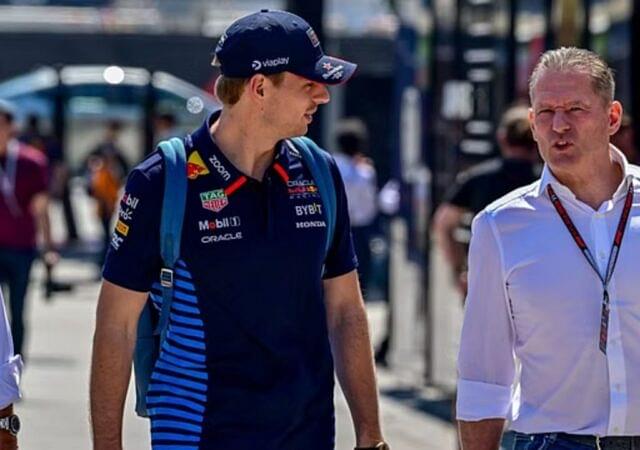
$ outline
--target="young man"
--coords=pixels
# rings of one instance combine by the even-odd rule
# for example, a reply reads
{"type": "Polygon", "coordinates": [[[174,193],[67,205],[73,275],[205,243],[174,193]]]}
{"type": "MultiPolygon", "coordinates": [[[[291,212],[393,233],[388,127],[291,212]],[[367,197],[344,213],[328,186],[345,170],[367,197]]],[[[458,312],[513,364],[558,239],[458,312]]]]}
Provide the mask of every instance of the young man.
{"type": "MultiPolygon", "coordinates": [[[[385,448],[379,425],[376,387],[365,312],[358,284],[343,185],[335,165],[331,167],[337,193],[337,223],[331,248],[325,258],[326,216],[315,183],[296,148],[284,139],[305,134],[318,107],[330,100],[325,84],[344,82],[353,74],[356,65],[324,55],[313,30],[303,19],[285,12],[264,10],[237,20],[223,35],[214,53],[222,74],[215,88],[224,106],[185,140],[188,158],[188,191],[175,293],[167,336],[153,374],[147,401],[150,406],[153,449],[243,450],[252,448],[268,450],[330,449],[334,448],[333,363],[351,409],[358,448],[385,448]]],[[[91,412],[95,450],[121,449],[122,410],[129,379],[138,318],[148,296],[158,300],[159,252],[159,224],[163,186],[163,161],[155,152],[130,174],[104,272],[104,280],[98,306],[91,381],[91,412]]]]}
{"type": "Polygon", "coordinates": [[[638,197],[640,193],[640,168],[628,164],[622,153],[608,142],[620,125],[623,107],[615,98],[612,72],[601,58],[585,49],[563,48],[544,53],[530,78],[530,124],[545,166],[540,179],[495,201],[474,219],[469,261],[469,286],[459,359],[458,416],[464,450],[497,449],[505,418],[512,418],[511,428],[517,432],[515,449],[640,449],[640,351],[640,290],[638,284],[640,238],[638,197]]]}

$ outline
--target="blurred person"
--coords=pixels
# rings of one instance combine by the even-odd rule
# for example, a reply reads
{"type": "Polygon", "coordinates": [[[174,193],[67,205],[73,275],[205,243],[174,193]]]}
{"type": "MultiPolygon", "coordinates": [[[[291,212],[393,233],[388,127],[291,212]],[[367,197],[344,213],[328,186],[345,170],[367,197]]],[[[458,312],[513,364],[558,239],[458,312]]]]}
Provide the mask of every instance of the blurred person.
{"type": "Polygon", "coordinates": [[[89,185],[89,192],[96,202],[96,213],[103,230],[103,244],[97,263],[102,266],[110,240],[111,232],[111,221],[115,213],[118,201],[119,192],[124,183],[128,170],[128,166],[118,142],[122,126],[120,122],[114,120],[109,122],[103,139],[89,155],[85,164],[89,185]]]}
{"type": "Polygon", "coordinates": [[[635,136],[632,119],[630,115],[624,113],[619,130],[611,138],[611,143],[620,150],[621,150],[629,162],[633,164],[637,164],[640,163],[640,156],[636,147],[635,136]]]}
{"type": "Polygon", "coordinates": [[[530,78],[530,125],[545,166],[539,180],[510,193],[489,205],[474,219],[469,257],[469,283],[458,364],[458,414],[463,450],[497,449],[506,418],[512,418],[511,429],[517,432],[514,450],[640,449],[640,351],[640,292],[638,285],[640,238],[640,203],[640,167],[628,163],[623,153],[610,144],[610,138],[621,127],[622,104],[614,99],[615,84],[612,71],[599,56],[585,49],[561,48],[543,53],[530,78]]]}
{"type": "Polygon", "coordinates": [[[529,124],[527,106],[515,105],[505,111],[497,128],[496,137],[501,156],[482,163],[459,174],[455,183],[446,194],[444,200],[435,211],[433,228],[438,244],[451,268],[457,286],[462,295],[466,295],[467,255],[467,246],[464,238],[459,237],[460,230],[469,229],[473,217],[491,202],[516,188],[529,184],[537,178],[536,164],[539,160],[529,124]]]}
{"type": "MultiPolygon", "coordinates": [[[[185,139],[188,162],[188,190],[175,292],[168,330],[149,386],[152,444],[154,449],[173,448],[292,450],[334,449],[334,367],[351,409],[358,449],[387,449],[380,430],[375,379],[365,308],[359,289],[343,184],[333,161],[330,169],[337,196],[335,233],[329,251],[325,254],[327,219],[315,182],[298,149],[284,139],[305,134],[319,106],[330,101],[326,85],[347,81],[357,65],[324,55],[314,31],[302,18],[286,12],[263,10],[236,20],[224,33],[215,50],[215,61],[222,73],[215,88],[224,106],[185,139]]],[[[156,151],[130,174],[121,204],[121,225],[116,227],[103,272],[104,279],[98,303],[91,378],[91,412],[94,449],[121,449],[122,412],[130,375],[138,318],[151,293],[157,299],[160,268],[159,231],[164,169],[162,156],[156,151]]]]}
{"type": "Polygon", "coordinates": [[[370,244],[376,230],[376,220],[378,216],[378,191],[376,171],[372,160],[366,156],[366,150],[368,143],[368,134],[365,123],[357,118],[348,118],[342,120],[337,126],[336,135],[339,153],[334,154],[335,160],[345,185],[354,246],[358,261],[358,270],[360,283],[364,297],[368,299],[368,290],[371,279],[371,251],[370,244]]]}
{"type": "Polygon", "coordinates": [[[391,232],[390,230],[392,218],[400,213],[401,201],[401,184],[399,180],[391,177],[383,186],[378,195],[378,205],[382,220],[381,228],[387,243],[387,252],[385,264],[386,277],[383,283],[383,297],[387,305],[384,333],[376,347],[374,357],[375,363],[386,368],[389,364],[388,355],[392,343],[393,329],[393,299],[391,298],[389,286],[389,266],[391,239],[391,232]]]}
{"type": "Polygon", "coordinates": [[[53,262],[59,258],[53,249],[48,214],[48,188],[47,159],[41,152],[16,140],[14,123],[15,111],[12,105],[0,99],[0,185],[1,189],[0,202],[0,282],[8,284],[12,336],[16,353],[24,355],[23,348],[25,336],[25,302],[32,264],[37,254],[37,231],[41,235],[43,246],[43,260],[53,262]]]}
{"type": "MultiPolygon", "coordinates": [[[[77,234],[73,212],[70,199],[70,191],[68,187],[70,172],[63,158],[61,147],[55,138],[42,132],[38,115],[28,115],[25,128],[18,138],[18,140],[42,152],[47,158],[49,166],[49,189],[50,199],[58,199],[62,201],[64,216],[67,228],[68,242],[77,239],[77,234]]],[[[45,275],[44,283],[45,299],[50,299],[54,292],[65,292],[71,290],[72,285],[53,280],[53,268],[58,263],[57,256],[53,260],[50,255],[44,259],[45,275]]]]}
{"type": "Polygon", "coordinates": [[[18,401],[21,397],[19,386],[23,365],[20,355],[14,354],[14,350],[12,340],[9,323],[7,317],[2,292],[0,289],[0,450],[14,450],[18,448],[18,441],[17,436],[20,430],[20,420],[13,410],[13,404],[18,401]]]}
{"type": "Polygon", "coordinates": [[[154,138],[155,142],[160,142],[173,137],[178,137],[182,135],[177,126],[177,120],[175,114],[168,112],[160,112],[154,119],[154,138]]]}

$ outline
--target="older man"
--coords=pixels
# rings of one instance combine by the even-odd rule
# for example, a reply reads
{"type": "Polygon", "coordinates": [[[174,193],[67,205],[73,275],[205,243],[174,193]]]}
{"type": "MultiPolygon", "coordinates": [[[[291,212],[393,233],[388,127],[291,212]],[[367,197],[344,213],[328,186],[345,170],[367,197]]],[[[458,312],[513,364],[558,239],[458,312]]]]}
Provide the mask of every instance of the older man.
{"type": "Polygon", "coordinates": [[[621,152],[608,142],[619,127],[623,113],[621,104],[614,100],[614,81],[611,71],[600,57],[584,49],[562,48],[544,53],[530,78],[530,125],[546,167],[539,181],[514,191],[489,205],[474,221],[470,253],[469,289],[459,358],[458,417],[464,450],[497,449],[506,418],[512,419],[511,428],[518,432],[515,449],[640,449],[640,341],[640,291],[638,282],[640,242],[640,208],[638,204],[640,168],[629,164],[621,152]]]}
{"type": "MultiPolygon", "coordinates": [[[[215,88],[224,106],[184,140],[188,153],[188,186],[181,247],[169,325],[146,398],[150,408],[153,449],[264,450],[329,450],[334,448],[333,363],[351,409],[358,448],[386,449],[381,435],[371,349],[364,306],[358,285],[344,187],[334,162],[330,162],[337,200],[335,233],[328,253],[324,253],[328,218],[309,168],[287,138],[305,134],[318,108],[330,100],[326,85],[347,81],[356,65],[324,55],[313,29],[301,18],[284,11],[263,11],[241,18],[229,27],[217,45],[215,61],[223,72],[215,88]]],[[[121,449],[122,410],[129,378],[136,323],[149,294],[157,300],[160,274],[159,229],[164,167],[161,154],[155,153],[133,170],[128,181],[120,216],[105,265],[103,286],[99,301],[94,348],[91,390],[94,449],[121,449]]]]}

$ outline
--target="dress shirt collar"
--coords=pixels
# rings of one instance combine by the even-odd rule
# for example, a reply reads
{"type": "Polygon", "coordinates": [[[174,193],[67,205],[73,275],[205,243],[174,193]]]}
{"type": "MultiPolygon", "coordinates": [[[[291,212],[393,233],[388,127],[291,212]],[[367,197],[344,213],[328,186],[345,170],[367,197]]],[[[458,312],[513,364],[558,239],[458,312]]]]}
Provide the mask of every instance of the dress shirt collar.
{"type": "MultiPolygon", "coordinates": [[[[613,161],[619,165],[620,165],[623,173],[623,179],[613,195],[612,200],[616,201],[617,200],[625,195],[628,187],[628,183],[632,182],[633,176],[629,169],[629,164],[625,156],[618,148],[611,144],[610,145],[610,151],[613,161]]],[[[559,195],[565,194],[566,198],[577,199],[570,189],[558,181],[551,171],[547,164],[545,164],[542,173],[537,191],[537,196],[546,195],[546,188],[548,184],[551,184],[559,195]]]]}

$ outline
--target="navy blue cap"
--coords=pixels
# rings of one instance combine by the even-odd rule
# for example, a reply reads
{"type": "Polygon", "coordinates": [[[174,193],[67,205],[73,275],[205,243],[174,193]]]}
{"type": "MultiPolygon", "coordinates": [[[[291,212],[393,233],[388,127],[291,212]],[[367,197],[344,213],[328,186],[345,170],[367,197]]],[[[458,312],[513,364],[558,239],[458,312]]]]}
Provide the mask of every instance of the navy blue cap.
{"type": "Polygon", "coordinates": [[[311,26],[302,18],[289,12],[273,10],[260,10],[262,11],[242,17],[229,26],[220,39],[215,50],[215,58],[213,64],[219,66],[223,75],[232,78],[248,78],[258,73],[273,74],[287,71],[322,84],[337,84],[347,81],[355,72],[357,65],[338,58],[325,55],[317,36],[311,26]]]}

